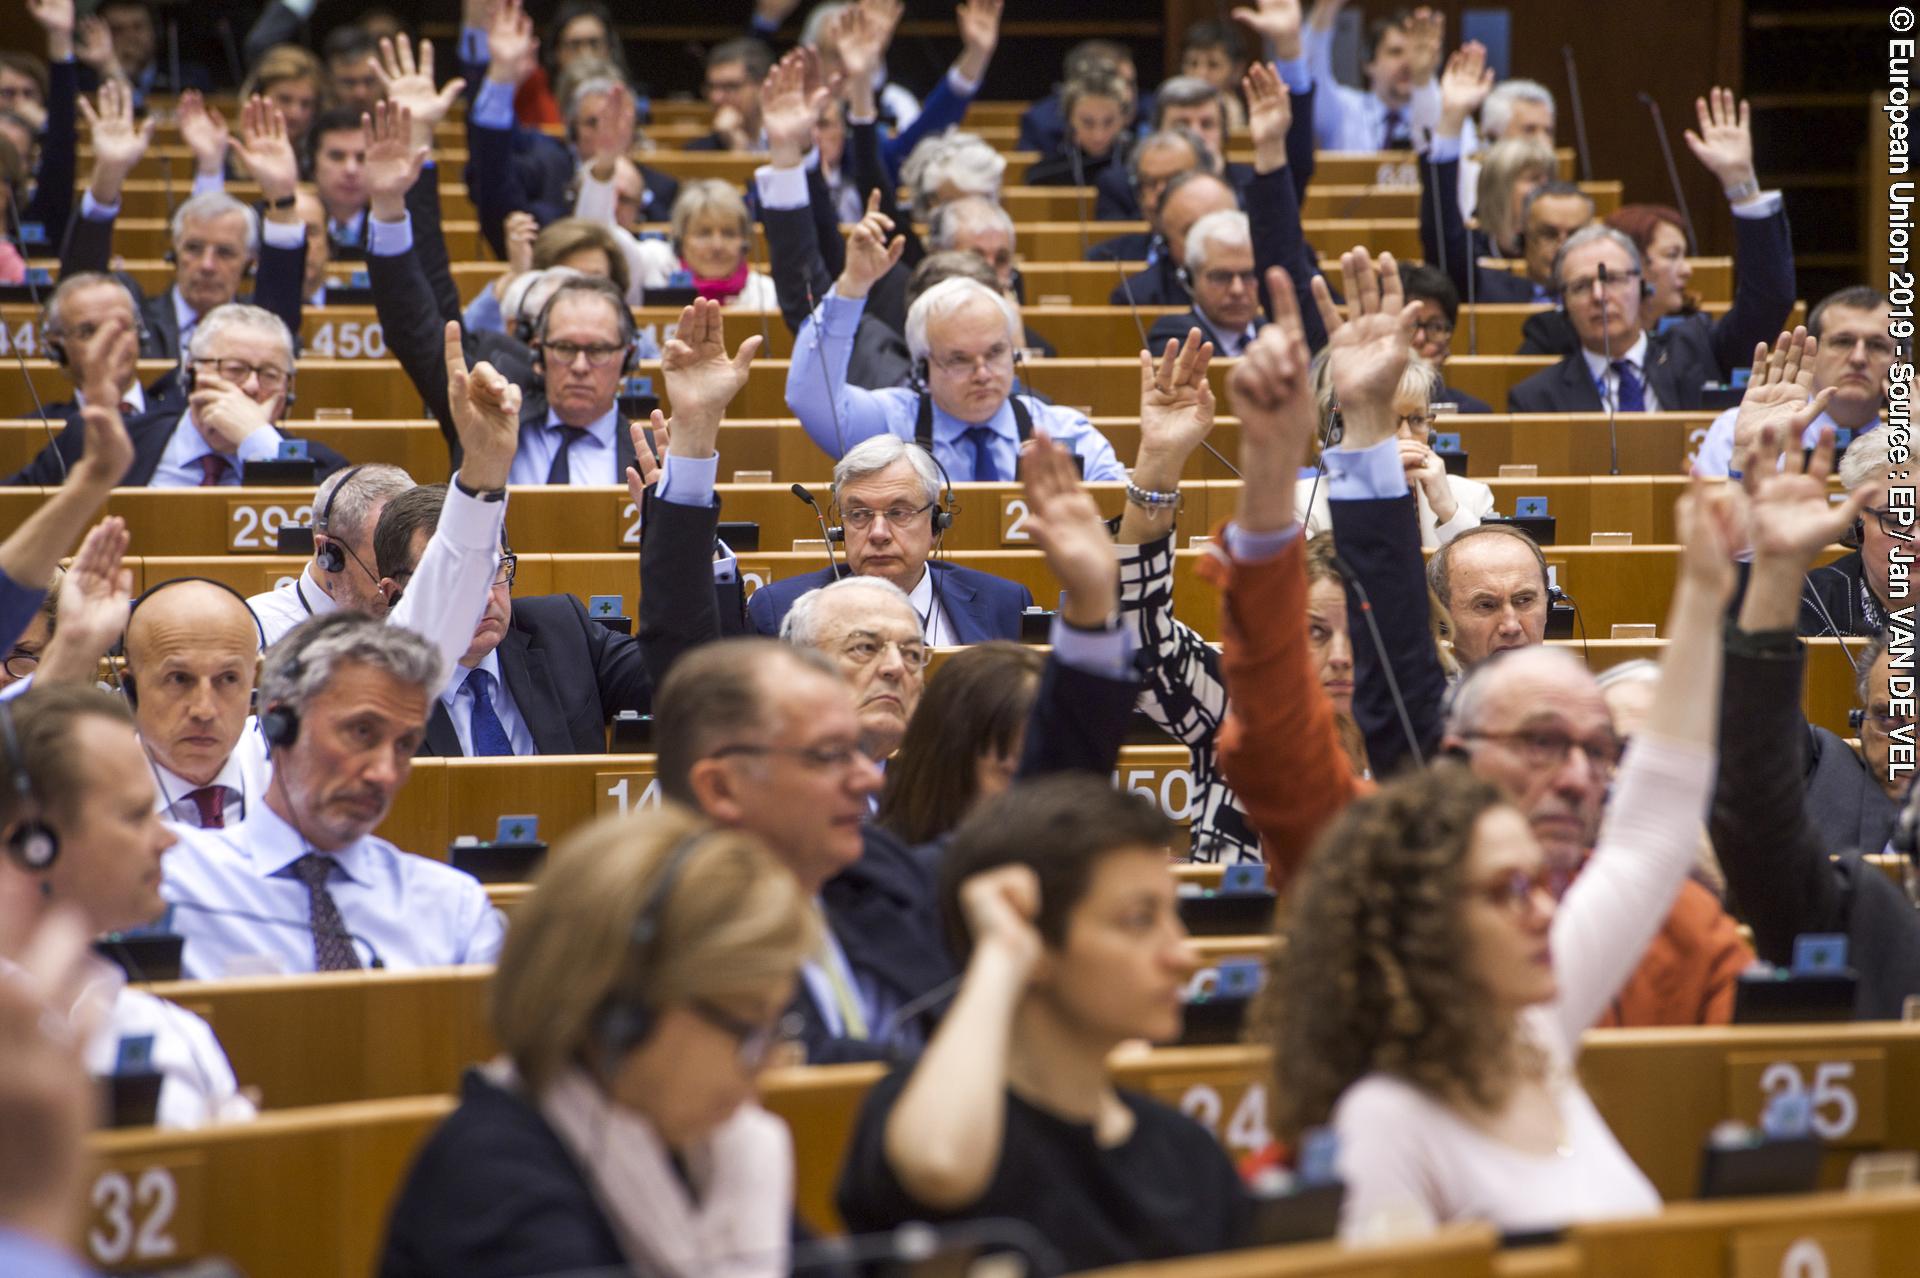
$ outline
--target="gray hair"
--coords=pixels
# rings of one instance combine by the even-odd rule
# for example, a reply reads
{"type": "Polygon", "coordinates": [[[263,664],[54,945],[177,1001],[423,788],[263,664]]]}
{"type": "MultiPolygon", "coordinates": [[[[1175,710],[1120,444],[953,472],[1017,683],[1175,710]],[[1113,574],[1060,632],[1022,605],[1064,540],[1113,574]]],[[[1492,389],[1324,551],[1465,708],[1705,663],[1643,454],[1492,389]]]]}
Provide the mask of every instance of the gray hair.
{"type": "Polygon", "coordinates": [[[196,360],[209,358],[208,351],[215,339],[230,329],[248,329],[269,334],[282,344],[290,371],[294,362],[294,345],[292,337],[284,321],[272,312],[255,305],[235,302],[221,305],[208,313],[194,326],[188,343],[189,355],[196,360]]]}
{"type": "Polygon", "coordinates": [[[1484,136],[1496,139],[1503,137],[1510,122],[1515,106],[1522,102],[1534,103],[1545,107],[1550,115],[1557,117],[1555,100],[1551,91],[1535,80],[1515,79],[1500,84],[1486,97],[1481,109],[1481,131],[1484,136]]]}
{"type": "Polygon", "coordinates": [[[931,322],[955,312],[977,297],[993,302],[1005,318],[1009,342],[1017,349],[1022,343],[1023,332],[1019,314],[1013,302],[998,291],[970,278],[956,276],[945,280],[929,289],[918,298],[908,312],[905,334],[911,357],[917,362],[928,358],[930,349],[928,331],[931,322]]]}
{"type": "Polygon", "coordinates": [[[716,213],[735,221],[746,240],[745,251],[750,256],[752,249],[752,220],[740,193],[731,183],[715,178],[684,180],[670,214],[671,235],[676,248],[683,241],[692,222],[710,213],[716,213]]]}
{"type": "Polygon", "coordinates": [[[912,211],[922,220],[931,214],[940,186],[950,183],[966,194],[983,196],[997,201],[1007,162],[992,146],[976,134],[950,129],[944,133],[926,138],[916,145],[902,167],[901,180],[912,191],[912,211]]]}
{"type": "Polygon", "coordinates": [[[923,483],[928,501],[938,502],[944,482],[937,463],[929,451],[888,433],[869,438],[849,450],[834,467],[831,490],[835,501],[839,500],[843,486],[883,471],[905,458],[923,483]]]}
{"type": "Polygon", "coordinates": [[[501,302],[501,311],[503,323],[511,334],[513,324],[524,318],[530,323],[541,311],[550,293],[566,280],[586,278],[584,273],[575,268],[566,266],[555,266],[539,270],[531,270],[516,277],[505,289],[501,302]],[[536,298],[536,290],[545,290],[536,298]]]}
{"type": "Polygon", "coordinates": [[[1614,686],[1657,681],[1661,668],[1658,662],[1644,658],[1619,663],[1596,675],[1596,684],[1604,691],[1614,686]]]}
{"type": "Polygon", "coordinates": [[[1644,262],[1639,249],[1629,235],[1603,223],[1596,223],[1582,228],[1574,233],[1561,245],[1554,259],[1551,276],[1555,292],[1564,292],[1565,284],[1563,273],[1565,260],[1573,250],[1597,242],[1613,243],[1629,255],[1632,270],[1637,274],[1644,273],[1644,262]]]}
{"type": "Polygon", "coordinates": [[[242,215],[246,225],[245,244],[249,256],[257,254],[260,240],[260,227],[259,216],[255,209],[224,191],[209,191],[189,198],[174,211],[169,224],[169,243],[178,244],[189,221],[202,221],[232,214],[242,215]]]}
{"type": "Polygon", "coordinates": [[[1191,107],[1222,99],[1221,90],[1208,81],[1198,76],[1180,75],[1170,78],[1161,84],[1155,92],[1155,124],[1159,124],[1167,107],[1191,107]]]}
{"type": "Polygon", "coordinates": [[[110,286],[118,290],[125,298],[134,319],[136,331],[140,324],[137,305],[131,292],[120,279],[105,271],[81,271],[64,274],[43,304],[42,327],[47,336],[63,335],[65,326],[60,312],[64,303],[73,294],[92,287],[110,286]]]}
{"type": "Polygon", "coordinates": [[[617,87],[626,87],[626,82],[611,63],[605,63],[594,68],[595,73],[582,78],[572,87],[565,100],[563,111],[565,127],[571,132],[587,98],[612,93],[617,87]]]}
{"type": "Polygon", "coordinates": [[[259,703],[264,710],[281,705],[303,714],[314,698],[326,689],[341,666],[353,664],[368,666],[431,695],[442,685],[442,666],[440,654],[428,640],[412,630],[355,612],[344,610],[306,619],[267,650],[259,682],[259,703]]]}
{"type": "Polygon", "coordinates": [[[1449,735],[1463,736],[1483,723],[1487,704],[1496,685],[1507,672],[1525,662],[1547,662],[1561,666],[1569,673],[1592,682],[1593,676],[1585,664],[1569,651],[1544,645],[1530,645],[1522,648],[1502,650],[1493,654],[1473,668],[1456,687],[1448,708],[1445,729],[1449,735]]]}
{"type": "Polygon", "coordinates": [[[371,531],[368,518],[375,507],[416,486],[411,476],[399,466],[381,463],[369,463],[342,469],[327,477],[317,488],[313,499],[314,531],[352,541],[371,531]]]}
{"type": "Polygon", "coordinates": [[[1137,189],[1140,179],[1140,165],[1145,156],[1155,151],[1181,146],[1188,147],[1196,158],[1196,168],[1212,172],[1217,162],[1211,151],[1201,139],[1189,129],[1182,126],[1160,128],[1147,134],[1136,142],[1129,153],[1127,161],[1128,175],[1131,183],[1137,189]]]}
{"type": "Polygon", "coordinates": [[[889,601],[896,602],[914,616],[918,626],[919,616],[906,592],[886,579],[872,576],[853,576],[840,579],[805,593],[794,602],[780,625],[779,639],[802,649],[817,649],[821,648],[820,609],[827,596],[834,593],[860,589],[876,592],[889,601]]]}
{"type": "Polygon", "coordinates": [[[1868,484],[1881,481],[1891,463],[1889,450],[1891,443],[1888,430],[1880,429],[1858,435],[1848,446],[1839,463],[1839,475],[1844,488],[1850,492],[1868,484]]]}
{"type": "Polygon", "coordinates": [[[1235,210],[1217,210],[1198,219],[1189,230],[1185,244],[1186,263],[1189,270],[1204,265],[1206,246],[1211,243],[1223,247],[1251,247],[1250,219],[1246,213],[1235,210]]]}
{"type": "Polygon", "coordinates": [[[929,218],[928,247],[935,252],[955,249],[957,239],[968,231],[991,228],[1003,230],[1011,242],[1015,235],[1015,224],[1005,209],[993,200],[983,196],[968,196],[945,203],[934,210],[929,218]]]}

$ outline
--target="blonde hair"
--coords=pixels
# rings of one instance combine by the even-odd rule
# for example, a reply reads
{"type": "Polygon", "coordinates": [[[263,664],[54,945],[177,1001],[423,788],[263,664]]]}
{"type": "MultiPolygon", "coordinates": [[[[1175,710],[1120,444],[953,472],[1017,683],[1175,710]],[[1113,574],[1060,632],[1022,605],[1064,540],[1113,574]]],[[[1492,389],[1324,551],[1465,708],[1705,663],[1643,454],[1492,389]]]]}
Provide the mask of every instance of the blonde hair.
{"type": "Polygon", "coordinates": [[[671,237],[678,252],[693,222],[703,216],[714,213],[730,217],[738,224],[749,252],[752,246],[751,221],[744,200],[733,186],[723,180],[708,178],[683,182],[670,215],[671,237]]]}
{"type": "MultiPolygon", "coordinates": [[[[1328,348],[1323,348],[1314,358],[1310,366],[1309,379],[1321,427],[1315,437],[1313,455],[1316,460],[1324,448],[1335,406],[1328,348]]],[[[1413,401],[1428,407],[1439,382],[1438,370],[1434,364],[1417,355],[1410,355],[1393,397],[1394,402],[1413,401]]]]}
{"type": "Polygon", "coordinates": [[[1510,139],[1496,143],[1484,153],[1478,178],[1476,216],[1480,229],[1488,236],[1497,252],[1508,254],[1514,251],[1517,228],[1511,222],[1511,193],[1515,185],[1528,174],[1537,174],[1542,181],[1552,181],[1557,175],[1557,161],[1552,150],[1542,142],[1529,139],[1510,139]]]}
{"type": "Polygon", "coordinates": [[[280,44],[269,48],[254,65],[240,91],[240,98],[243,103],[255,94],[264,94],[280,83],[304,79],[313,82],[317,99],[324,89],[326,77],[318,59],[312,52],[298,45],[280,44]]]}
{"type": "Polygon", "coordinates": [[[769,990],[786,987],[819,943],[818,924],[797,880],[750,833],[714,828],[686,808],[668,803],[655,813],[605,817],[568,835],[553,852],[533,894],[515,915],[498,964],[490,998],[493,1033],[535,1096],[572,1063],[598,1048],[598,1020],[611,999],[655,1009],[697,998],[717,1002],[765,998],[769,990]],[[689,837],[698,841],[684,856],[663,900],[656,897],[667,860],[689,837]],[[658,927],[649,943],[636,950],[631,933],[649,902],[658,927]]]}

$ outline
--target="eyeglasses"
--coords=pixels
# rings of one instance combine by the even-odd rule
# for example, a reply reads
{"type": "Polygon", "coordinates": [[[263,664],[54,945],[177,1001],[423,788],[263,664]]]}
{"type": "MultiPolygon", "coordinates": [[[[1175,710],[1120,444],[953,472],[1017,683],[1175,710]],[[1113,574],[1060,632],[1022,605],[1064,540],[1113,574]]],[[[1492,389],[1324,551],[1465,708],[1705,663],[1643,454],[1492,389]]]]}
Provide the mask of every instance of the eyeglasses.
{"type": "Polygon", "coordinates": [[[1890,735],[1912,725],[1916,720],[1911,716],[1897,716],[1890,713],[1890,707],[1883,703],[1873,706],[1869,711],[1853,710],[1849,716],[1852,726],[1857,730],[1869,724],[1883,735],[1890,735]]]}
{"type": "Polygon", "coordinates": [[[39,658],[38,653],[16,648],[4,660],[4,671],[13,679],[23,679],[34,673],[37,669],[39,658]]]}
{"type": "Polygon", "coordinates": [[[1467,732],[1467,739],[1482,739],[1506,743],[1516,750],[1529,767],[1541,770],[1558,769],[1575,747],[1579,748],[1591,767],[1603,777],[1611,777],[1618,766],[1623,748],[1618,740],[1610,736],[1581,741],[1559,730],[1547,728],[1533,728],[1501,733],[1487,732],[1467,732]]]}
{"type": "Polygon", "coordinates": [[[734,756],[757,756],[776,755],[792,757],[811,769],[821,771],[847,769],[857,762],[864,763],[868,761],[857,745],[850,743],[814,746],[789,746],[740,743],[716,749],[709,757],[718,759],[734,756]]]}
{"type": "Polygon", "coordinates": [[[1252,269],[1241,271],[1218,268],[1201,271],[1201,280],[1211,288],[1224,290],[1237,283],[1241,284],[1250,289],[1258,288],[1258,273],[1252,269]]]}
{"type": "Polygon", "coordinates": [[[1822,352],[1836,350],[1850,354],[1856,345],[1864,343],[1869,355],[1877,358],[1891,359],[1898,353],[1898,347],[1890,338],[1860,334],[1837,333],[1821,336],[1822,352]]]}
{"type": "Polygon", "coordinates": [[[936,503],[929,502],[918,507],[894,506],[882,511],[864,507],[847,507],[842,512],[843,522],[848,527],[861,530],[869,528],[877,518],[883,518],[890,527],[897,529],[906,527],[917,521],[920,516],[933,509],[936,503]]]}
{"type": "Polygon", "coordinates": [[[1543,893],[1557,901],[1569,885],[1566,875],[1544,865],[1533,871],[1515,870],[1481,883],[1471,885],[1469,890],[1497,908],[1514,913],[1536,914],[1538,897],[1543,893]]]}
{"type": "Polygon", "coordinates": [[[238,359],[221,359],[217,360],[194,360],[193,366],[213,369],[220,377],[236,386],[243,386],[250,376],[257,377],[260,388],[269,391],[283,388],[293,375],[293,370],[273,365],[255,365],[238,359]]]}
{"type": "Polygon", "coordinates": [[[978,367],[990,371],[1003,365],[1011,363],[1013,351],[1010,345],[1003,343],[996,345],[980,356],[957,353],[937,357],[932,362],[937,369],[950,375],[959,376],[968,374],[978,367]]]}
{"type": "Polygon", "coordinates": [[[759,1071],[782,1040],[783,1020],[769,1024],[757,1024],[738,1018],[715,1004],[695,997],[686,1004],[693,1013],[714,1027],[734,1037],[738,1041],[737,1058],[743,1070],[751,1074],[759,1071]]]}
{"type": "Polygon", "coordinates": [[[1420,338],[1429,340],[1447,337],[1454,331],[1454,324],[1443,318],[1430,318],[1415,324],[1415,334],[1420,338]]]}
{"type": "Polygon", "coordinates": [[[850,638],[841,648],[841,655],[863,668],[879,660],[887,648],[891,647],[899,653],[902,663],[912,670],[924,670],[931,660],[931,651],[919,640],[888,640],[868,635],[857,635],[850,638]]]}
{"type": "MultiPolygon", "coordinates": [[[[1642,273],[1637,270],[1610,271],[1605,282],[1606,290],[1611,293],[1623,293],[1637,288],[1642,273]]],[[[1590,293],[1600,281],[1597,276],[1582,276],[1566,283],[1567,295],[1576,296],[1590,293]]]]}
{"type": "Polygon", "coordinates": [[[1435,418],[1432,414],[1403,414],[1398,417],[1398,424],[1400,428],[1408,430],[1417,435],[1424,435],[1433,425],[1435,418]]]}
{"type": "Polygon", "coordinates": [[[618,344],[600,344],[584,345],[563,341],[549,341],[542,344],[544,351],[564,365],[571,365],[584,353],[591,368],[603,368],[625,353],[626,347],[618,344]]]}
{"type": "Polygon", "coordinates": [[[1862,512],[1875,518],[1882,533],[1890,537],[1904,540],[1913,536],[1913,524],[1909,522],[1902,522],[1899,512],[1886,508],[1865,507],[1862,512]]]}

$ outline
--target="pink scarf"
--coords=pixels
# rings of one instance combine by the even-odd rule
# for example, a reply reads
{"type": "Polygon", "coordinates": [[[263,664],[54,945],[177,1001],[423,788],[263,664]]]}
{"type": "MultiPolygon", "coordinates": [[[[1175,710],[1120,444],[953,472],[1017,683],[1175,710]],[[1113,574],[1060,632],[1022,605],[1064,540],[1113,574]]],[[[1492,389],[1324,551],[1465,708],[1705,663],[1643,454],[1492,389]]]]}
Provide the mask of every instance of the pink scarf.
{"type": "Polygon", "coordinates": [[[23,283],[26,277],[26,262],[19,249],[9,242],[0,239],[0,284],[15,285],[23,283]]]}
{"type": "Polygon", "coordinates": [[[749,277],[750,269],[748,261],[743,257],[737,269],[728,276],[713,278],[700,277],[683,258],[680,265],[693,277],[695,289],[699,297],[723,303],[730,301],[744,289],[749,277]]]}

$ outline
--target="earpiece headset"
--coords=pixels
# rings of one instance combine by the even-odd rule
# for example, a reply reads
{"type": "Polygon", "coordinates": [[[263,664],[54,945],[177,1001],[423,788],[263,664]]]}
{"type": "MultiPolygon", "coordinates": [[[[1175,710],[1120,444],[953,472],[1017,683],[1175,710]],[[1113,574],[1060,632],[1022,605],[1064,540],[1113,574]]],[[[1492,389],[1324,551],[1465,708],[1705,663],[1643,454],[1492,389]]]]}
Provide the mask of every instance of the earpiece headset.
{"type": "MultiPolygon", "coordinates": [[[[629,947],[641,972],[649,970],[674,888],[692,856],[711,829],[703,826],[683,835],[666,853],[663,863],[628,932],[629,947]]],[[[635,997],[611,991],[595,1018],[596,1049],[602,1077],[611,1077],[623,1056],[644,1043],[654,1028],[658,1009],[635,997]]]]}
{"type": "MultiPolygon", "coordinates": [[[[942,493],[931,514],[932,535],[936,543],[941,540],[945,531],[952,527],[954,519],[960,508],[955,497],[950,474],[933,450],[925,447],[916,441],[905,441],[905,447],[917,449],[929,458],[941,477],[942,493]]],[[[826,529],[829,541],[836,544],[845,544],[845,524],[835,524],[826,529]]],[[[838,512],[838,493],[837,486],[833,496],[834,508],[838,512]]]]}
{"type": "Polygon", "coordinates": [[[346,562],[345,547],[329,534],[331,511],[341,492],[352,480],[354,475],[365,468],[363,463],[348,469],[330,491],[327,500],[313,525],[313,531],[316,541],[315,562],[323,571],[336,574],[344,571],[346,562]],[[327,538],[323,545],[318,542],[321,537],[327,538]]]}
{"type": "Polygon", "coordinates": [[[7,850],[23,868],[36,872],[45,872],[58,859],[60,848],[59,835],[40,817],[40,806],[35,795],[10,707],[7,701],[0,700],[0,734],[4,735],[8,770],[15,799],[21,811],[5,839],[7,850]]]}
{"type": "Polygon", "coordinates": [[[184,576],[167,579],[151,586],[134,599],[129,609],[126,628],[118,648],[119,666],[119,687],[130,709],[138,711],[138,693],[136,680],[129,667],[130,655],[127,650],[124,634],[130,634],[133,617],[145,602],[165,588],[186,582],[201,582],[214,586],[238,599],[256,625],[262,651],[267,647],[263,625],[244,595],[229,584],[212,578],[200,576],[184,576]]]}
{"type": "Polygon", "coordinates": [[[559,300],[570,293],[585,293],[601,297],[613,304],[619,317],[620,341],[624,350],[620,374],[623,379],[631,376],[638,361],[638,330],[630,308],[611,282],[598,277],[563,280],[549,295],[542,306],[532,330],[533,370],[539,376],[545,377],[544,353],[545,341],[552,312],[559,300]]]}

